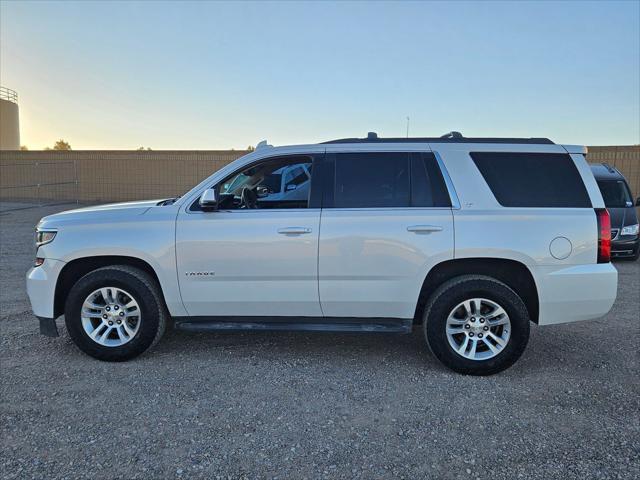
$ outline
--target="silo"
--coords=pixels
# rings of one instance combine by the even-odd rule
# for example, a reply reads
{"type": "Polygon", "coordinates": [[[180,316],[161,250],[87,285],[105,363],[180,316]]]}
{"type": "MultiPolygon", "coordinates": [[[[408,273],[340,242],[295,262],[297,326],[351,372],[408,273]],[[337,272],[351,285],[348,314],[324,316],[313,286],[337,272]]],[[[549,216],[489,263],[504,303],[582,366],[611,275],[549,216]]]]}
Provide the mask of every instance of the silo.
{"type": "Polygon", "coordinates": [[[17,100],[17,93],[10,89],[4,87],[0,87],[0,150],[19,150],[20,146],[19,121],[19,112],[17,100]]]}

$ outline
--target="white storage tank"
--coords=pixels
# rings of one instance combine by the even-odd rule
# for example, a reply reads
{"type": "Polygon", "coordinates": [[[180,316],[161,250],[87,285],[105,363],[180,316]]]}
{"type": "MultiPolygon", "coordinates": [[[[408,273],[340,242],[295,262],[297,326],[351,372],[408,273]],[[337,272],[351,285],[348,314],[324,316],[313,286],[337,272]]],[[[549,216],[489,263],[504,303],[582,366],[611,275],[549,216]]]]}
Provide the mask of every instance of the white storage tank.
{"type": "Polygon", "coordinates": [[[13,90],[4,87],[0,87],[0,150],[20,150],[19,113],[17,99],[17,93],[13,90]]]}

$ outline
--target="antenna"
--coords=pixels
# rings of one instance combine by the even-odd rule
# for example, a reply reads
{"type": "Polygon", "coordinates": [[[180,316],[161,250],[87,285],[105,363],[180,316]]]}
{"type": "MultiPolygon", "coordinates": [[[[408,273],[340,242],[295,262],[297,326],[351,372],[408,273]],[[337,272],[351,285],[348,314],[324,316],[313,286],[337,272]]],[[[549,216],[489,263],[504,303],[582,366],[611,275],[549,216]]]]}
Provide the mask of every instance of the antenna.
{"type": "Polygon", "coordinates": [[[407,122],[406,129],[406,136],[408,139],[409,135],[409,128],[410,118],[408,115],[406,118],[407,122]]]}

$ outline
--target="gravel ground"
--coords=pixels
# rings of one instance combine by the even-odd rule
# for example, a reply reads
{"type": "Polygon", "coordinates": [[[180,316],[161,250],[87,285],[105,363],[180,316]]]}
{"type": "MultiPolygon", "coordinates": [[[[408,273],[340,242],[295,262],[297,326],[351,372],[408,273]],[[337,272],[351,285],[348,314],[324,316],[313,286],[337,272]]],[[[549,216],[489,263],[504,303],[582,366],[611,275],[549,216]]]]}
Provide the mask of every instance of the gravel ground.
{"type": "Polygon", "coordinates": [[[620,276],[618,300],[612,312],[603,320],[541,328],[533,326],[529,346],[520,361],[510,370],[489,378],[464,377],[448,371],[429,353],[418,330],[410,336],[291,333],[205,334],[170,332],[153,352],[124,364],[105,364],[85,356],[73,345],[62,326],[60,339],[40,337],[36,320],[30,313],[23,278],[33,258],[32,231],[41,216],[66,207],[28,209],[1,214],[0,302],[1,364],[0,472],[3,478],[402,478],[584,479],[640,478],[640,410],[638,368],[640,329],[640,263],[616,263],[620,276]]]}

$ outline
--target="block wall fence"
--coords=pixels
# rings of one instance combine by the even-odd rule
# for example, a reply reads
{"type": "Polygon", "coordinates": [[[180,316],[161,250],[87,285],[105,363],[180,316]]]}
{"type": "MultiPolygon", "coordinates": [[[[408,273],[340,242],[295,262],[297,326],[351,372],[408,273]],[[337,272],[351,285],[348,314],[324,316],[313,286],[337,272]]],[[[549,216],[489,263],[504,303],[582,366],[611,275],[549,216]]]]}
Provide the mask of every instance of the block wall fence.
{"type": "Polygon", "coordinates": [[[65,200],[94,203],[99,202],[124,201],[172,197],[183,194],[209,175],[247,152],[234,150],[228,151],[0,151],[0,198],[7,200],[65,200]]]}
{"type": "MultiPolygon", "coordinates": [[[[7,201],[14,200],[35,201],[75,201],[91,203],[161,198],[176,196],[184,193],[209,175],[247,152],[241,150],[197,151],[0,151],[0,199],[7,201]]],[[[588,162],[605,162],[620,169],[627,179],[635,197],[640,196],[640,145],[628,146],[603,146],[589,147],[588,162]]]]}

